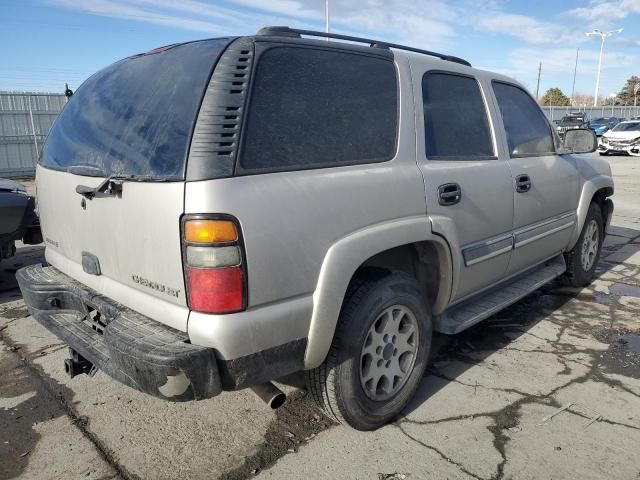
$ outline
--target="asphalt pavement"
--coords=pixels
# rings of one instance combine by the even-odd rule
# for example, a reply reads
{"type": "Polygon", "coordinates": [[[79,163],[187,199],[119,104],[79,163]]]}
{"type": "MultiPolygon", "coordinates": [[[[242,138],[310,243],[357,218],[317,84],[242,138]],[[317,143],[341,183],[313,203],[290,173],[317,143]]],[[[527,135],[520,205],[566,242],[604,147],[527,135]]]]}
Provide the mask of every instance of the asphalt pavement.
{"type": "Polygon", "coordinates": [[[616,183],[614,224],[606,241],[596,280],[588,289],[571,289],[554,282],[472,329],[455,336],[436,335],[433,359],[416,397],[396,422],[368,434],[333,424],[321,414],[293,377],[283,387],[290,395],[285,407],[272,412],[250,391],[227,393],[208,401],[174,404],[152,398],[115,382],[102,373],[68,379],[62,367],[67,348],[30,317],[12,277],[18,267],[42,261],[42,247],[21,247],[17,256],[0,263],[0,479],[109,479],[242,479],[246,478],[411,480],[422,479],[640,479],[640,241],[640,158],[609,157],[616,183]]]}

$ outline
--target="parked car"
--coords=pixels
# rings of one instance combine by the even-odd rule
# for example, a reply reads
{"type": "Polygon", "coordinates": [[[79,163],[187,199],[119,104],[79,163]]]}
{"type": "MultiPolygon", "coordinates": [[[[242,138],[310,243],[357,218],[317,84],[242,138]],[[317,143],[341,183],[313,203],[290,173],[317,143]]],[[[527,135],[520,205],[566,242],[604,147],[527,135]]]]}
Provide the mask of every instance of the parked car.
{"type": "Polygon", "coordinates": [[[41,236],[39,230],[38,220],[34,210],[34,198],[28,195],[24,185],[8,179],[0,179],[0,260],[15,255],[15,240],[22,240],[26,243],[41,243],[41,236]]]}
{"type": "Polygon", "coordinates": [[[28,266],[16,274],[32,316],[70,345],[73,356],[64,365],[71,376],[101,369],[120,382],[170,401],[198,400],[249,386],[276,408],[285,396],[270,381],[304,370],[309,391],[328,415],[357,429],[372,430],[399,415],[422,381],[431,350],[432,330],[454,335],[492,315],[557,277],[577,287],[592,280],[612,210],[613,181],[608,161],[571,154],[594,151],[598,140],[588,128],[567,131],[561,144],[539,106],[521,84],[505,76],[475,69],[463,59],[374,40],[271,26],[253,36],[205,40],[169,46],[122,60],[90,77],[71,98],[48,135],[37,170],[39,206],[49,266],[28,266]],[[324,36],[349,42],[323,41],[324,36]]]}
{"type": "Polygon", "coordinates": [[[588,123],[586,114],[576,112],[569,115],[564,115],[556,127],[556,131],[561,138],[563,137],[567,130],[576,129],[581,129],[588,128],[588,123]]]}
{"type": "Polygon", "coordinates": [[[599,155],[619,154],[626,153],[635,156],[640,156],[640,120],[622,121],[602,136],[598,149],[599,155]]]}
{"type": "Polygon", "coordinates": [[[602,136],[605,132],[612,128],[620,122],[620,119],[613,117],[602,117],[596,119],[589,122],[589,127],[595,132],[598,137],[602,136]]]}

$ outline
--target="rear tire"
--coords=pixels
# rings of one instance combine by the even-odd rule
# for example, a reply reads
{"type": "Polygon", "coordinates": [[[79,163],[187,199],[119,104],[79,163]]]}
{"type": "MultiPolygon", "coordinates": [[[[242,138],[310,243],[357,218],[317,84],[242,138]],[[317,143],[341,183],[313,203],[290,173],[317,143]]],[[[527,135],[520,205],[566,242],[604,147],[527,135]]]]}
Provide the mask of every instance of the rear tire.
{"type": "Polygon", "coordinates": [[[600,206],[592,202],[589,208],[582,231],[578,240],[572,251],[564,255],[568,269],[562,278],[564,284],[576,287],[583,287],[589,284],[593,280],[599,259],[604,238],[603,217],[600,206]]]}
{"type": "Polygon", "coordinates": [[[325,361],[321,366],[306,373],[307,387],[322,410],[331,418],[359,430],[373,430],[385,424],[397,416],[412,398],[422,379],[427,363],[431,344],[432,328],[431,316],[415,278],[403,272],[394,272],[381,276],[379,270],[374,275],[352,281],[342,308],[330,350],[325,361]]]}

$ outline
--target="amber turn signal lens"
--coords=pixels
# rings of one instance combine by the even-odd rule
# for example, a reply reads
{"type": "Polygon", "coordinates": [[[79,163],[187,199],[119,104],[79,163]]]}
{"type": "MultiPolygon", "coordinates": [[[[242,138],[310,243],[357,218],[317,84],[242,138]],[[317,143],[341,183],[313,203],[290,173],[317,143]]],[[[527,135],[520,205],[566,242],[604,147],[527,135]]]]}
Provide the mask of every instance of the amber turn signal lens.
{"type": "Polygon", "coordinates": [[[184,225],[184,234],[186,242],[207,243],[231,242],[238,240],[238,233],[235,225],[232,221],[224,220],[187,220],[184,225]]]}

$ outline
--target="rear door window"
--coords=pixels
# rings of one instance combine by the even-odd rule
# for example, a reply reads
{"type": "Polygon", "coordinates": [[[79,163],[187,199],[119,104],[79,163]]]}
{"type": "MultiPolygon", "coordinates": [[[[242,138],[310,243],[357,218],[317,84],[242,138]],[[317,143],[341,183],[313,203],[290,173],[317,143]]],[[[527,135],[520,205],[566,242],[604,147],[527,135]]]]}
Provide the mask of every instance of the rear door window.
{"type": "Polygon", "coordinates": [[[544,115],[534,100],[521,88],[510,84],[494,81],[493,88],[502,117],[511,157],[539,156],[555,154],[555,147],[551,128],[544,115]]]}
{"type": "Polygon", "coordinates": [[[270,48],[261,55],[256,69],[238,171],[242,173],[305,169],[385,161],[393,158],[396,146],[398,107],[397,79],[394,63],[388,58],[342,51],[283,46],[270,48]]]}
{"type": "Polygon", "coordinates": [[[96,73],[79,87],[56,121],[43,148],[41,165],[60,170],[67,170],[73,166],[84,174],[98,176],[130,176],[169,180],[183,179],[190,134],[212,69],[218,56],[231,39],[213,39],[174,46],[127,58],[96,73]]]}
{"type": "Polygon", "coordinates": [[[451,73],[427,72],[422,78],[422,89],[424,113],[426,157],[430,159],[458,160],[494,157],[494,149],[485,105],[478,82],[474,78],[451,73]]]}

